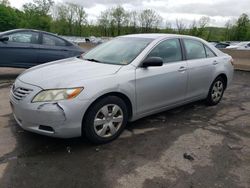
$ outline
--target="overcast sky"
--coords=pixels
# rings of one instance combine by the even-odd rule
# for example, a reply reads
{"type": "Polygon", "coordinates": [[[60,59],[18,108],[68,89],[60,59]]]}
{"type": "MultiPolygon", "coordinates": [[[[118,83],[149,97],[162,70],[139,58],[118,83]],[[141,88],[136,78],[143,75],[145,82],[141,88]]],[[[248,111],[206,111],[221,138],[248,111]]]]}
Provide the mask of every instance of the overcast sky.
{"type": "MultiPolygon", "coordinates": [[[[164,21],[167,20],[172,23],[174,23],[176,19],[181,19],[187,23],[185,24],[189,24],[195,19],[197,20],[203,16],[209,16],[211,19],[210,25],[215,26],[224,26],[227,20],[231,19],[235,19],[239,17],[242,13],[246,13],[250,16],[250,0],[70,0],[55,0],[55,2],[74,2],[83,5],[88,15],[88,20],[95,20],[102,10],[118,5],[122,5],[126,10],[135,10],[139,11],[148,8],[153,9],[157,12],[163,17],[164,21]]],[[[12,6],[17,8],[21,8],[24,3],[32,1],[33,0],[10,0],[12,6]]]]}

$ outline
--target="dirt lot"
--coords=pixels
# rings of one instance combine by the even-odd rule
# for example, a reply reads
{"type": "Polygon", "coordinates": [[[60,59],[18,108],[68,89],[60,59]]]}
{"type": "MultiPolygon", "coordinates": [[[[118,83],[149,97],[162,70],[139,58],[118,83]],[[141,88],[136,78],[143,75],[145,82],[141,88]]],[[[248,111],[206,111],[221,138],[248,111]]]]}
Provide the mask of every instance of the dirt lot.
{"type": "Polygon", "coordinates": [[[227,188],[234,187],[250,187],[250,73],[244,72],[236,72],[234,82],[227,90],[223,100],[217,107],[207,107],[201,102],[191,104],[130,123],[126,130],[119,139],[109,144],[98,146],[91,145],[84,139],[79,138],[66,140],[49,138],[26,132],[19,128],[12,117],[8,100],[8,95],[10,83],[21,70],[0,69],[0,172],[0,188],[23,187],[27,188],[46,187],[72,187],[76,188],[89,187],[172,187],[178,188],[205,187],[223,187],[227,188]],[[194,160],[183,159],[184,152],[190,155],[194,160]]]}

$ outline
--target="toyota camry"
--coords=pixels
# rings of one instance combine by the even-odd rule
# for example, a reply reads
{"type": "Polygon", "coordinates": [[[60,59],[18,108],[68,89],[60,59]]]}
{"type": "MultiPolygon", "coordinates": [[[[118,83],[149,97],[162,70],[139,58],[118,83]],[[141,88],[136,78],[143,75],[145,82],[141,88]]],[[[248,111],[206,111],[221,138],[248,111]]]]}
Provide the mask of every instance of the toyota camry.
{"type": "Polygon", "coordinates": [[[199,100],[203,100],[209,105],[216,105],[221,101],[224,91],[231,82],[233,77],[233,61],[230,56],[220,51],[207,42],[199,38],[189,36],[162,34],[139,34],[135,35],[120,36],[100,45],[78,58],[70,58],[37,66],[27,70],[16,79],[10,93],[10,100],[15,120],[23,129],[40,134],[56,137],[67,138],[85,136],[94,143],[105,143],[113,140],[119,136],[124,129],[128,121],[134,121],[140,118],[188,103],[199,100]]]}

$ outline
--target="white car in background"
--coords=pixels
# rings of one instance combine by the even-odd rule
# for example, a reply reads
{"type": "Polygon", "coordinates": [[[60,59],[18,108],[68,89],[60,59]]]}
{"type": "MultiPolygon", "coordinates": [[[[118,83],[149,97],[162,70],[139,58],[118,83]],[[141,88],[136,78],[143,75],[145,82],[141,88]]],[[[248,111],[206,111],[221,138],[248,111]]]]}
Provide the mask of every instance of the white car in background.
{"type": "Polygon", "coordinates": [[[250,41],[244,41],[246,42],[241,42],[235,45],[232,45],[225,48],[230,49],[245,50],[250,50],[250,41]]]}

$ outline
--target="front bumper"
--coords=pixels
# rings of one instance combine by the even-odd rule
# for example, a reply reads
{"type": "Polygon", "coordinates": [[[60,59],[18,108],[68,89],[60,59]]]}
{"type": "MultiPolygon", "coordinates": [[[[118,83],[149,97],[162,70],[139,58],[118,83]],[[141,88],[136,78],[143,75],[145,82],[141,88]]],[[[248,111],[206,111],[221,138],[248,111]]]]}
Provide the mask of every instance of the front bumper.
{"type": "Polygon", "coordinates": [[[11,90],[10,95],[10,101],[14,117],[18,124],[25,130],[40,134],[54,137],[67,138],[77,137],[81,136],[82,132],[82,120],[83,116],[87,109],[88,101],[78,100],[77,98],[69,100],[54,102],[48,102],[30,103],[35,95],[43,89],[29,84],[24,83],[19,80],[15,81],[15,88],[21,87],[30,89],[32,92],[24,98],[20,100],[17,100],[13,90],[11,90]]]}

